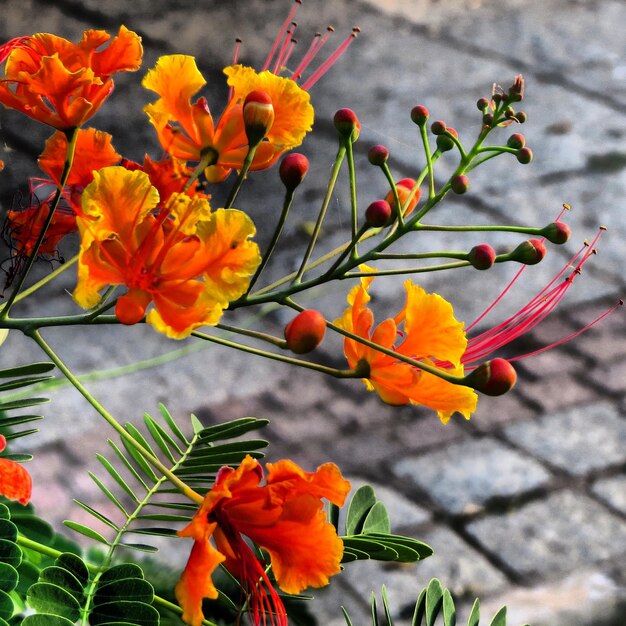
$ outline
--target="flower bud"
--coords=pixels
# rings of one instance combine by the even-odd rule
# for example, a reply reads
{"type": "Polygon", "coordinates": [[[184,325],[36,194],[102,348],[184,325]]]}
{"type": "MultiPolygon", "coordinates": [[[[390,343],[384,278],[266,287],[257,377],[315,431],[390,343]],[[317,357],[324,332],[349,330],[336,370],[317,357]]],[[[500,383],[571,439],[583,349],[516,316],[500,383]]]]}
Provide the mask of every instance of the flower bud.
{"type": "Polygon", "coordinates": [[[386,162],[389,156],[389,150],[385,146],[381,145],[374,145],[368,152],[368,160],[372,165],[381,166],[386,162]]]}
{"type": "Polygon", "coordinates": [[[569,240],[571,233],[569,226],[563,222],[559,221],[555,221],[544,228],[541,233],[547,240],[554,244],[563,244],[569,240]]]}
{"type": "Polygon", "coordinates": [[[479,244],[471,249],[468,255],[468,260],[475,269],[482,270],[490,269],[495,264],[496,255],[495,251],[489,244],[479,244]]]}
{"type": "Polygon", "coordinates": [[[243,110],[244,126],[247,138],[250,146],[255,146],[260,143],[271,128],[274,122],[274,109],[271,98],[268,93],[262,90],[254,90],[247,95],[244,101],[243,110]]]}
{"type": "Polygon", "coordinates": [[[419,105],[414,107],[411,111],[411,120],[419,126],[424,126],[429,118],[429,112],[427,108],[423,105],[419,105]]]}
{"type": "Polygon", "coordinates": [[[469,178],[465,175],[458,175],[451,179],[451,188],[454,193],[459,194],[464,194],[469,188],[469,178]]]}
{"type": "Polygon", "coordinates": [[[508,97],[511,102],[517,102],[523,100],[524,96],[524,80],[521,74],[515,77],[513,84],[508,91],[508,97]]]}
{"type": "Polygon", "coordinates": [[[527,164],[531,162],[533,157],[532,150],[528,147],[523,147],[516,153],[516,157],[519,162],[523,164],[527,164]]]}
{"type": "Polygon", "coordinates": [[[484,98],[480,98],[477,102],[476,105],[479,111],[484,111],[488,108],[490,103],[488,99],[483,97],[484,98]]]}
{"type": "Polygon", "coordinates": [[[335,114],[333,120],[334,125],[341,138],[349,139],[353,142],[358,139],[360,132],[360,123],[354,111],[348,108],[344,108],[338,110],[335,114]]]}
{"type": "Polygon", "coordinates": [[[542,261],[546,254],[546,247],[542,240],[536,239],[531,239],[521,243],[515,248],[511,254],[511,259],[520,263],[527,265],[534,265],[542,261]]]}
{"type": "Polygon", "coordinates": [[[385,226],[390,222],[392,215],[392,209],[389,203],[385,200],[376,200],[370,204],[366,210],[365,216],[367,223],[370,227],[376,228],[385,226]]]}
{"type": "Polygon", "coordinates": [[[482,364],[468,374],[465,379],[465,384],[488,396],[497,396],[505,394],[515,386],[517,379],[517,374],[510,362],[502,358],[496,358],[482,364]]]}
{"type": "Polygon", "coordinates": [[[319,311],[310,309],[301,312],[285,326],[284,334],[287,346],[291,351],[297,354],[304,354],[312,351],[323,341],[326,329],[326,325],[324,317],[319,311]]]}
{"type": "Polygon", "coordinates": [[[525,138],[523,134],[519,133],[515,133],[508,138],[507,142],[507,146],[514,149],[519,150],[525,147],[525,138]]]}
{"type": "Polygon", "coordinates": [[[515,118],[518,122],[518,123],[522,124],[526,122],[528,117],[526,113],[523,111],[518,111],[516,114],[515,118]]]}
{"type": "Polygon", "coordinates": [[[436,144],[439,150],[443,152],[451,150],[455,145],[454,140],[449,136],[451,135],[458,139],[458,134],[456,130],[452,127],[448,127],[445,134],[438,135],[436,140],[436,144]]]}
{"type": "Polygon", "coordinates": [[[438,120],[437,120],[432,123],[431,128],[431,132],[435,135],[441,135],[446,132],[447,127],[444,121],[438,120]]]}
{"type": "MultiPolygon", "coordinates": [[[[406,178],[396,182],[396,188],[401,206],[403,206],[415,186],[416,182],[414,179],[406,178]]],[[[410,203],[406,208],[403,217],[409,215],[415,208],[421,196],[421,190],[418,188],[410,203]]],[[[395,200],[393,192],[390,190],[384,199],[393,207],[395,207],[395,200]]]]}
{"type": "Polygon", "coordinates": [[[291,153],[284,157],[279,167],[279,176],[288,191],[293,191],[302,181],[308,172],[309,164],[307,157],[299,153],[291,153]]]}
{"type": "Polygon", "coordinates": [[[483,125],[488,126],[492,126],[494,119],[493,115],[491,113],[487,113],[483,115],[483,125]]]}

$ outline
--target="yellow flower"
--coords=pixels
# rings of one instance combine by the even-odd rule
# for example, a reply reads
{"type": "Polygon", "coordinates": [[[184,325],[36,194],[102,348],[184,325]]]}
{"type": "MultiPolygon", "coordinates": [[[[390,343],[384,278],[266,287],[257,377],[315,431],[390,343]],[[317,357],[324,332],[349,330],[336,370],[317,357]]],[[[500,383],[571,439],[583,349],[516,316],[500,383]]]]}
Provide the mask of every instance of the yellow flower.
{"type": "MultiPolygon", "coordinates": [[[[354,287],[348,296],[349,306],[337,323],[343,329],[405,356],[433,365],[443,363],[450,364],[444,371],[459,376],[464,375],[461,359],[468,345],[462,323],[455,319],[451,305],[438,294],[429,294],[410,280],[405,281],[406,297],[405,307],[393,318],[387,319],[374,328],[374,315],[367,305],[370,299],[368,292],[373,277],[363,277],[360,285],[354,287]]],[[[442,422],[446,423],[454,412],[460,412],[467,420],[476,407],[478,397],[472,388],[451,383],[347,337],[344,342],[344,351],[351,368],[367,366],[369,372],[364,382],[369,390],[375,390],[384,402],[394,405],[412,404],[428,406],[436,411],[442,422]]]]}
{"type": "Polygon", "coordinates": [[[255,154],[251,169],[258,170],[267,168],[274,164],[283,153],[301,144],[306,134],[312,128],[314,113],[308,94],[291,79],[280,77],[267,70],[258,73],[251,68],[238,65],[228,67],[224,70],[232,93],[219,121],[215,124],[204,97],[198,98],[193,104],[190,99],[207,83],[198,69],[194,58],[186,55],[167,55],[159,58],[155,67],[148,72],[142,84],[159,95],[159,99],[144,109],[155,128],[162,146],[171,156],[185,160],[200,161],[203,155],[210,154],[211,162],[205,173],[210,182],[224,181],[232,169],[241,169],[248,150],[248,140],[244,127],[243,104],[247,95],[254,91],[261,91],[269,95],[274,111],[274,121],[255,154]]]}

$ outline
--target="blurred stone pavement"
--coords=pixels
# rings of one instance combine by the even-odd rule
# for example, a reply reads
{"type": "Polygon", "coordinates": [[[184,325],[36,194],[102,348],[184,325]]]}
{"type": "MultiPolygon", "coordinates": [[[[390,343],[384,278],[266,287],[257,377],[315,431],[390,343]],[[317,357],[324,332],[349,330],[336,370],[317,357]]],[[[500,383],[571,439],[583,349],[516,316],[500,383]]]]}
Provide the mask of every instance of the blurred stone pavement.
{"type": "MultiPolygon", "coordinates": [[[[573,341],[518,363],[520,380],[515,391],[498,398],[483,398],[470,422],[455,418],[444,428],[428,410],[387,407],[357,381],[339,381],[220,349],[201,349],[158,367],[89,385],[114,415],[137,423],[161,401],[180,419],[194,411],[206,424],[247,415],[270,418],[268,459],[290,457],[311,469],[327,460],[335,461],[355,484],[368,480],[389,508],[394,530],[418,537],[434,547],[436,555],[410,568],[373,563],[350,564],[322,595],[320,625],[343,625],[339,606],[347,606],[355,625],[369,624],[368,597],[386,584],[397,626],[408,624],[416,595],[432,576],[438,576],[460,601],[459,622],[463,624],[473,596],[481,596],[484,621],[506,602],[511,626],[619,626],[626,622],[626,314],[621,309],[573,341]]],[[[529,166],[503,156],[472,172],[469,193],[446,200],[432,220],[441,223],[549,223],[567,202],[573,237],[563,249],[551,246],[544,262],[528,269],[489,320],[493,324],[514,312],[552,278],[582,242],[607,225],[598,253],[585,267],[556,312],[509,352],[522,354],[575,332],[625,295],[626,221],[626,3],[612,0],[304,0],[297,21],[303,50],[315,30],[334,24],[336,45],[357,23],[363,31],[345,55],[312,90],[317,125],[302,147],[312,164],[287,226],[284,249],[269,269],[267,281],[292,270],[306,244],[302,225],[316,218],[336,148],[331,116],[339,107],[353,107],[363,124],[356,155],[361,207],[385,193],[385,179],[366,162],[366,150],[376,142],[389,146],[391,168],[397,179],[414,174],[424,161],[409,111],[416,104],[426,104],[434,119],[444,119],[468,143],[481,123],[475,100],[488,95],[494,82],[507,86],[518,72],[525,75],[527,124],[512,132],[523,132],[536,157],[529,166]]],[[[242,61],[260,66],[291,4],[289,0],[82,0],[3,0],[0,4],[0,40],[44,30],[76,40],[85,28],[116,30],[121,22],[142,35],[145,48],[144,69],[116,80],[116,91],[92,124],[113,134],[116,149],[135,161],[161,152],[141,109],[154,96],[141,88],[140,79],[162,53],[196,55],[216,111],[225,92],[220,68],[230,63],[235,36],[243,38],[242,61]]],[[[84,522],[87,516],[71,503],[71,495],[106,511],[108,506],[85,471],[100,469],[95,458],[108,434],[78,393],[65,389],[54,393],[39,435],[21,443],[36,455],[29,467],[35,481],[34,503],[43,516],[84,522]]],[[[162,355],[191,343],[173,343],[145,328],[106,328],[106,344],[89,329],[54,329],[44,334],[76,372],[82,373],[162,355]]],[[[12,205],[16,188],[37,172],[34,162],[49,132],[12,111],[0,110],[0,157],[8,165],[0,177],[2,210],[12,205]]],[[[458,318],[470,321],[506,286],[516,268],[504,263],[484,274],[471,269],[419,278],[419,283],[453,301],[458,318]]],[[[237,206],[251,212],[263,243],[272,231],[282,193],[274,170],[252,176],[237,206]]],[[[347,178],[343,174],[330,208],[320,253],[344,242],[349,221],[347,178]]],[[[1,350],[3,367],[43,358],[25,338],[12,332],[1,350]]],[[[70,312],[73,277],[70,273],[42,294],[48,311],[70,312]]],[[[343,312],[348,285],[342,282],[310,299],[331,320],[343,312]]],[[[403,296],[400,279],[375,289],[378,314],[399,310],[403,296]]],[[[483,240],[431,233],[427,248],[468,248],[483,240]]],[[[321,348],[324,361],[341,367],[341,343],[331,336],[321,348]]],[[[497,233],[485,239],[497,248],[515,245],[521,237],[497,233]]],[[[279,334],[287,318],[269,312],[263,327],[279,334]]],[[[183,563],[188,545],[165,548],[168,560],[183,563]]],[[[450,173],[456,162],[449,156],[438,163],[438,180],[450,173]]],[[[33,316],[39,304],[27,302],[19,311],[33,316]]],[[[511,129],[498,135],[503,143],[511,129]]]]}

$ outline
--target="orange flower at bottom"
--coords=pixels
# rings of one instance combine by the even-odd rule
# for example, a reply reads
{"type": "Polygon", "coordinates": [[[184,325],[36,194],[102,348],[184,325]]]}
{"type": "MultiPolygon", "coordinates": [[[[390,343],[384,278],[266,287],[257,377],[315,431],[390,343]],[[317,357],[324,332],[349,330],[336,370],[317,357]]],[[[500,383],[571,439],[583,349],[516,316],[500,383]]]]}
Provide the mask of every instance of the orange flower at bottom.
{"type": "Polygon", "coordinates": [[[243,537],[247,537],[269,553],[272,569],[278,585],[285,592],[295,594],[309,586],[320,587],[327,584],[329,577],[339,572],[344,546],[333,525],[326,520],[322,497],[341,507],[350,488],[350,483],[343,478],[338,468],[333,463],[326,463],[312,473],[306,472],[289,459],[269,464],[266,485],[260,486],[264,474],[259,463],[248,455],[238,468],[222,467],[215,483],[189,525],[179,532],[180,536],[194,538],[194,544],[186,567],[175,589],[176,597],[183,610],[182,620],[193,626],[199,626],[203,619],[202,598],[216,599],[218,593],[211,579],[212,573],[221,562],[241,583],[248,596],[248,608],[254,624],[267,623],[283,625],[287,623],[284,606],[265,573],[263,566],[243,537]],[[212,536],[216,548],[209,542],[212,536]]]}
{"type": "MultiPolygon", "coordinates": [[[[361,278],[361,284],[353,288],[348,296],[349,306],[337,323],[343,329],[405,356],[433,365],[437,363],[449,363],[448,372],[462,377],[463,367],[460,362],[468,344],[462,323],[455,319],[451,305],[438,294],[429,294],[409,279],[404,284],[407,293],[405,307],[393,318],[384,320],[372,331],[375,316],[367,306],[370,297],[367,291],[374,277],[361,278]],[[398,336],[404,337],[402,341],[396,346],[398,336]],[[397,328],[403,323],[402,332],[397,328]]],[[[363,379],[369,391],[376,390],[383,401],[392,405],[415,404],[424,405],[436,410],[442,422],[446,423],[454,412],[460,412],[467,420],[476,407],[477,399],[475,391],[469,387],[456,385],[350,338],[344,340],[344,351],[351,368],[366,364],[370,373],[363,379]]],[[[363,266],[364,272],[371,269],[363,266]]]]}
{"type": "MultiPolygon", "coordinates": [[[[0,495],[19,502],[25,506],[30,500],[32,488],[32,479],[26,470],[19,464],[12,460],[4,458],[0,458],[0,495]]],[[[4,436],[0,435],[0,453],[6,448],[6,440],[4,436]]]]}

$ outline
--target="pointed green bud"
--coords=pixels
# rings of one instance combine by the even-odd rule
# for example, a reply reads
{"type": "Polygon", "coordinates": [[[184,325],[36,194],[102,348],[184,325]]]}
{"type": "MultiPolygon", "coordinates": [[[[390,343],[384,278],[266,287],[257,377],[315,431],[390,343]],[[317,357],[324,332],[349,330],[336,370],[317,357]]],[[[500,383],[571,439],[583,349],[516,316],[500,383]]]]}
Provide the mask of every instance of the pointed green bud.
{"type": "Polygon", "coordinates": [[[511,259],[520,263],[527,265],[534,265],[542,261],[546,254],[546,247],[542,240],[536,239],[531,239],[521,243],[515,248],[511,254],[511,259]]]}

